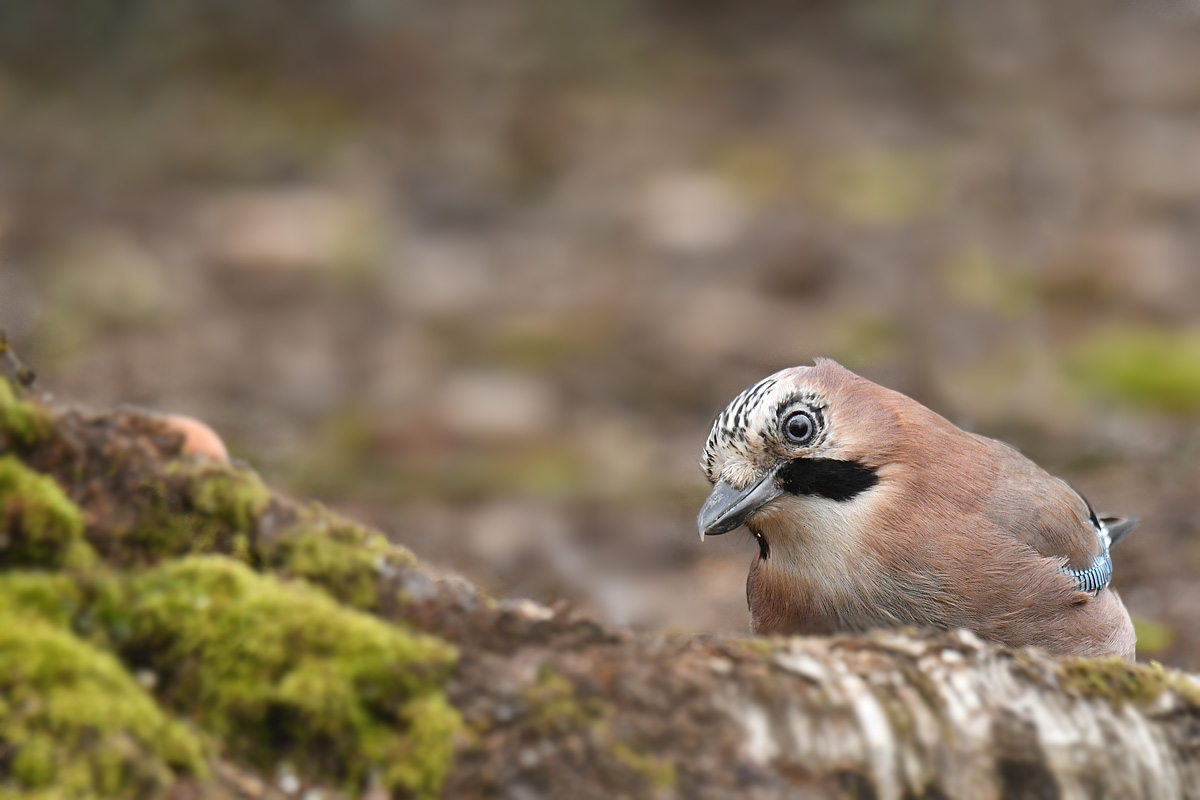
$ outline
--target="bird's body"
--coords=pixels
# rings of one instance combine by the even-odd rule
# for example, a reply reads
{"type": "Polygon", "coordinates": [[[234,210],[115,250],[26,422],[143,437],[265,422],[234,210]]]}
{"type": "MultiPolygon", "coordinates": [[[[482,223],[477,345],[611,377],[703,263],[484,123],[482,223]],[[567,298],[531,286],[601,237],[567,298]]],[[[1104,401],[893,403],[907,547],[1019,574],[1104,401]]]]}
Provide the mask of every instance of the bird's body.
{"type": "Polygon", "coordinates": [[[824,634],[906,626],[967,629],[1012,647],[1035,645],[1057,654],[1134,656],[1132,621],[1116,593],[1107,587],[1108,545],[1132,527],[1123,520],[1099,519],[1079,494],[1005,444],[966,432],[910,398],[867,381],[829,360],[819,360],[814,367],[797,367],[778,373],[739,395],[717,419],[705,450],[704,468],[715,489],[699,518],[701,533],[722,533],[744,522],[760,544],[746,587],[754,632],[824,634]]]}

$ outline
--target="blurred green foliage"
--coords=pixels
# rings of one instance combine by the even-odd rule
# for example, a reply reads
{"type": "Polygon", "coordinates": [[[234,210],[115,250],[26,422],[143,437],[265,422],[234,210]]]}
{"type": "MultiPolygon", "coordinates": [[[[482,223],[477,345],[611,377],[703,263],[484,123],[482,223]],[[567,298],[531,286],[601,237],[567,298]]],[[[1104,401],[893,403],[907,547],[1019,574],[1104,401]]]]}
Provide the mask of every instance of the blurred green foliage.
{"type": "Polygon", "coordinates": [[[1175,639],[1175,632],[1169,624],[1134,616],[1133,621],[1137,642],[1137,649],[1140,654],[1152,654],[1162,652],[1172,645],[1175,639]]]}
{"type": "Polygon", "coordinates": [[[944,204],[946,194],[945,179],[935,160],[924,154],[879,150],[846,153],[829,159],[820,165],[816,173],[814,189],[817,198],[839,217],[853,223],[883,225],[909,222],[933,212],[944,204]]]}
{"type": "Polygon", "coordinates": [[[1190,416],[1200,414],[1200,334],[1190,331],[1170,331],[1153,328],[1122,327],[1102,331],[1079,344],[1069,358],[1069,367],[1073,376],[1084,388],[1138,407],[1190,416]]]}
{"type": "Polygon", "coordinates": [[[1038,301],[1038,287],[1031,272],[1018,265],[1001,263],[992,252],[980,246],[968,246],[954,253],[943,266],[942,279],[948,294],[952,300],[970,307],[995,312],[1008,318],[1016,318],[1032,309],[1038,301]]]}

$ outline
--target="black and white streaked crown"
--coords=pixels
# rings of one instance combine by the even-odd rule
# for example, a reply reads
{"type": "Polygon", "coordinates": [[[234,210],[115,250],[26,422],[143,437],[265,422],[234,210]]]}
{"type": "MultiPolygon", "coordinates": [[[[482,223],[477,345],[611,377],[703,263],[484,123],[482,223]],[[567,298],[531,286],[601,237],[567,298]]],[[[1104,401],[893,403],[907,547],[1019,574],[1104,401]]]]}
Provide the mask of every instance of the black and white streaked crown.
{"type": "Polygon", "coordinates": [[[744,446],[751,420],[760,406],[778,382],[778,374],[765,378],[738,394],[715,419],[703,451],[702,464],[706,475],[710,481],[715,480],[714,471],[718,454],[723,448],[744,446]]]}

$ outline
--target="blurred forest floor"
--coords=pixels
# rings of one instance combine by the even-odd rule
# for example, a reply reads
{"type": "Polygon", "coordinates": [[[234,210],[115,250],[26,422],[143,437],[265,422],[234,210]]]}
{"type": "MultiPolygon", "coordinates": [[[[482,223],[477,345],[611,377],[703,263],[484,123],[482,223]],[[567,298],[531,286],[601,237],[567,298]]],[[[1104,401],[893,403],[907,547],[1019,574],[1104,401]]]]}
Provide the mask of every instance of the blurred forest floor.
{"type": "Polygon", "coordinates": [[[649,629],[745,631],[744,575],[754,548],[740,533],[700,545],[693,518],[708,490],[696,462],[712,417],[748,383],[821,354],[917,398],[969,429],[1005,439],[1078,487],[1101,510],[1142,516],[1142,527],[1116,551],[1116,583],[1138,621],[1143,656],[1200,667],[1200,14],[1185,1],[863,0],[808,2],[512,0],[508,2],[126,2],[85,1],[68,12],[46,4],[0,4],[0,322],[58,397],[102,407],[125,403],[192,414],[208,421],[277,488],[325,500],[498,594],[579,601],[618,623],[649,629]]]}

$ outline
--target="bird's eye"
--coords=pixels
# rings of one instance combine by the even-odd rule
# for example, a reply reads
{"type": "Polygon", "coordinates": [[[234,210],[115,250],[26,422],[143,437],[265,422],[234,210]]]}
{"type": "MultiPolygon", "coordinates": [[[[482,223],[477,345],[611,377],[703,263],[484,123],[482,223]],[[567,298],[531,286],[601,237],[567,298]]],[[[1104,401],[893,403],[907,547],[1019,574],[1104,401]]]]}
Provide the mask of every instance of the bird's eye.
{"type": "Polygon", "coordinates": [[[795,444],[804,444],[810,441],[815,433],[816,427],[810,414],[803,411],[798,411],[789,416],[784,423],[784,431],[788,439],[795,444]]]}

